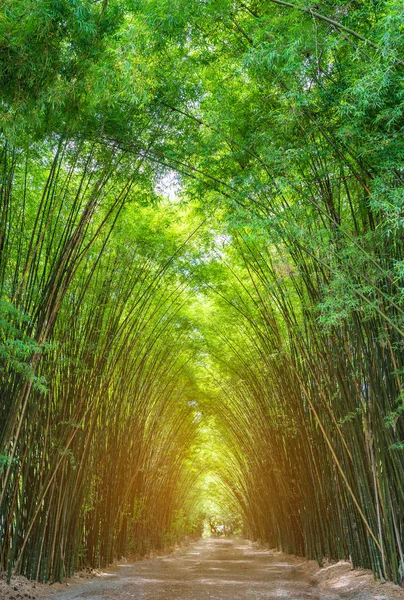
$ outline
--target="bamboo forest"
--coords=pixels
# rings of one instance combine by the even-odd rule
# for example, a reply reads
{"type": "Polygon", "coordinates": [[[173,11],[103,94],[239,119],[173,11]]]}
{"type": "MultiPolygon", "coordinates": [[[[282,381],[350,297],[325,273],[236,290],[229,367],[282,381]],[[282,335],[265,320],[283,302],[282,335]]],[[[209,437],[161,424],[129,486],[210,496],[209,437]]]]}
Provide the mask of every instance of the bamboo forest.
{"type": "Polygon", "coordinates": [[[372,570],[375,579],[400,584],[404,576],[404,9],[398,0],[0,0],[0,570],[8,581],[16,574],[40,582],[60,582],[82,568],[105,568],[125,556],[144,556],[209,534],[224,539],[225,533],[316,562],[350,560],[353,568],[372,570]]]}

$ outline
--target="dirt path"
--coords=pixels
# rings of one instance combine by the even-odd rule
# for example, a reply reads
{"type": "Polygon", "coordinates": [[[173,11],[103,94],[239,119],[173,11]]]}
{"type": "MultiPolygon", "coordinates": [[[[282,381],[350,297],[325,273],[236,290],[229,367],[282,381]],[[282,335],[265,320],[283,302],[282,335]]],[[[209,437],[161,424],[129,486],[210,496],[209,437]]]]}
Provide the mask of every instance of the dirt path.
{"type": "MultiPolygon", "coordinates": [[[[360,590],[354,591],[339,574],[338,581],[343,581],[338,589],[324,589],[324,582],[317,587],[312,578],[313,573],[307,570],[307,562],[268,551],[258,550],[249,541],[237,540],[205,539],[167,556],[121,565],[104,573],[97,577],[69,587],[52,594],[50,598],[56,600],[238,600],[273,600],[277,599],[298,600],[338,600],[345,597],[354,600],[389,600],[395,598],[404,598],[400,589],[394,587],[398,595],[391,595],[386,586],[378,585],[377,589],[363,588],[363,572],[357,572],[362,579],[360,590]]],[[[387,584],[390,591],[394,588],[387,584]]]]}

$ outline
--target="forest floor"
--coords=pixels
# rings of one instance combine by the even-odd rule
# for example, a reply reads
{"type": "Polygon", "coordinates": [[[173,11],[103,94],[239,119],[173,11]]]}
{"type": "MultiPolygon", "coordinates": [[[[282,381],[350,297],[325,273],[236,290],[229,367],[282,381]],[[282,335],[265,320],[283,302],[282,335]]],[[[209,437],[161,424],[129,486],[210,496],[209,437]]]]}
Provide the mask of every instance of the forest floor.
{"type": "Polygon", "coordinates": [[[273,600],[282,598],[286,600],[404,600],[404,590],[391,584],[375,582],[371,572],[351,569],[349,563],[339,563],[321,568],[314,562],[263,549],[245,540],[215,539],[209,538],[178,549],[171,554],[116,566],[87,579],[74,578],[63,584],[43,586],[37,584],[32,596],[16,593],[12,587],[10,591],[11,595],[3,598],[31,598],[52,600],[273,600]]]}

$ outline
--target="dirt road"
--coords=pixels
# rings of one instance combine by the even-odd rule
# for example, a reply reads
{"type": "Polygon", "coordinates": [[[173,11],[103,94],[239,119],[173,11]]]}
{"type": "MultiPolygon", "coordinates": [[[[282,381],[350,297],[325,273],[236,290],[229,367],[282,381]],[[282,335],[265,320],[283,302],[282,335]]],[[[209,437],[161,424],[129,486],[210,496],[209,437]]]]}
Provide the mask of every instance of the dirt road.
{"type": "Polygon", "coordinates": [[[354,600],[389,600],[393,598],[404,598],[400,589],[395,587],[398,595],[391,595],[386,587],[379,585],[375,590],[361,587],[358,591],[344,581],[336,588],[324,589],[324,583],[317,587],[302,561],[267,551],[258,550],[249,541],[237,540],[205,539],[167,556],[144,560],[110,569],[97,577],[71,586],[49,596],[55,600],[259,600],[285,599],[290,600],[338,600],[345,597],[354,600]]]}

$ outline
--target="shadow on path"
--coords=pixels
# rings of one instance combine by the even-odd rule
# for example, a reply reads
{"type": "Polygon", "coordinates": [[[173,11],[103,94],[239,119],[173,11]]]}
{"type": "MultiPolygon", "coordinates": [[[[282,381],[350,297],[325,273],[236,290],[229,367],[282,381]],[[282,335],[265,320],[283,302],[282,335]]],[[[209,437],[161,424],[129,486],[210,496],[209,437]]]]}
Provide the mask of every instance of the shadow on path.
{"type": "Polygon", "coordinates": [[[313,587],[308,577],[298,570],[296,565],[284,558],[270,552],[255,549],[252,543],[244,540],[205,539],[167,556],[144,560],[110,569],[98,577],[70,587],[51,596],[55,600],[240,600],[273,600],[277,599],[298,600],[337,600],[343,596],[320,592],[313,587]]]}

